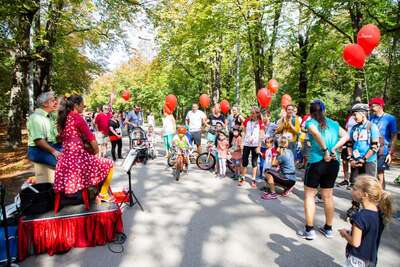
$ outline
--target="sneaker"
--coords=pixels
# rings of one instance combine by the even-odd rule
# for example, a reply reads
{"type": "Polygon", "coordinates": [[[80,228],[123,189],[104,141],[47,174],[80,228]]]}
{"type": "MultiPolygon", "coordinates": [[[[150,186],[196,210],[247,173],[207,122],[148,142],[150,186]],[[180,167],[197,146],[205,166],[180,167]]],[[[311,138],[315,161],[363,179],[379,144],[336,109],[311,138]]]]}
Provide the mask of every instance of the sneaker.
{"type": "Polygon", "coordinates": [[[294,185],[291,187],[286,189],[282,194],[282,196],[287,197],[292,191],[294,187],[294,185]]]}
{"type": "Polygon", "coordinates": [[[236,174],[234,174],[230,177],[234,180],[238,180],[240,176],[236,174]]]}
{"type": "Polygon", "coordinates": [[[257,184],[255,180],[252,180],[251,185],[252,188],[257,188],[257,184]]]}
{"type": "Polygon", "coordinates": [[[320,196],[318,194],[315,198],[315,202],[316,204],[321,203],[323,203],[324,202],[320,196]]]}
{"type": "Polygon", "coordinates": [[[349,184],[346,188],[346,190],[352,190],[353,184],[349,184]]]}
{"type": "Polygon", "coordinates": [[[344,180],[341,182],[336,184],[338,187],[347,186],[349,185],[349,181],[345,180],[344,180]]]}
{"type": "Polygon", "coordinates": [[[278,195],[274,192],[275,193],[269,193],[265,192],[261,197],[262,199],[267,200],[277,199],[278,195]]]}
{"type": "Polygon", "coordinates": [[[297,236],[298,235],[303,238],[307,240],[314,240],[316,238],[316,234],[314,230],[307,231],[304,229],[305,230],[300,230],[297,232],[297,236]]]}
{"type": "Polygon", "coordinates": [[[326,230],[324,227],[320,227],[319,230],[326,238],[333,238],[333,231],[332,229],[330,230],[326,230]]]}
{"type": "Polygon", "coordinates": [[[396,178],[395,178],[393,182],[395,183],[393,184],[400,185],[400,175],[396,178]]]}
{"type": "Polygon", "coordinates": [[[245,182],[243,178],[239,178],[238,186],[243,186],[245,182]]]}

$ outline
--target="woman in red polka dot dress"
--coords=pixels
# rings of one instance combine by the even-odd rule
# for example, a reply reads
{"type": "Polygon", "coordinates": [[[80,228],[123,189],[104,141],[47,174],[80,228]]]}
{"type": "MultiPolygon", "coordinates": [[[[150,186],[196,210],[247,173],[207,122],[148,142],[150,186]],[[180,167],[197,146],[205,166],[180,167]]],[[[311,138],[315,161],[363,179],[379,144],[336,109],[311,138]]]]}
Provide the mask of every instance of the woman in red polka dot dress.
{"type": "Polygon", "coordinates": [[[66,99],[64,105],[60,108],[58,120],[58,126],[63,147],[63,152],[58,158],[55,174],[54,187],[54,192],[63,192],[66,194],[72,194],[83,189],[103,183],[101,190],[97,198],[98,201],[114,201],[113,197],[109,195],[108,191],[112,177],[113,163],[111,159],[101,158],[96,156],[99,150],[95,138],[81,114],[84,109],[84,104],[82,96],[78,95],[73,95],[66,99]],[[89,143],[90,149],[86,147],[84,142],[89,143]]]}

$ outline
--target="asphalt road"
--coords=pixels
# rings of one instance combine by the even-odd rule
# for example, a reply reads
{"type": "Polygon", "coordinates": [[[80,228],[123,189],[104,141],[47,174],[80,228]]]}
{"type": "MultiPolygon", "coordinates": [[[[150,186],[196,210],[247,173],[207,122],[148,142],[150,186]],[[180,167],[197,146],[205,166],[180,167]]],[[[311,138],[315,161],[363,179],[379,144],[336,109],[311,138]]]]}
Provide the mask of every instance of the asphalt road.
{"type": "MultiPolygon", "coordinates": [[[[335,219],[334,223],[335,237],[329,240],[317,232],[317,239],[312,241],[303,240],[296,235],[296,230],[304,226],[303,201],[303,183],[298,181],[292,194],[285,198],[280,196],[277,200],[265,201],[260,198],[262,192],[257,189],[251,189],[249,185],[239,188],[233,180],[216,178],[212,173],[203,171],[192,165],[188,173],[178,183],[173,179],[171,169],[166,167],[166,160],[161,156],[145,165],[136,165],[133,170],[134,191],[144,207],[144,213],[136,206],[123,210],[124,230],[128,237],[122,253],[112,253],[107,246],[72,250],[65,254],[53,256],[44,255],[29,257],[20,266],[46,266],[50,267],[67,266],[103,266],[168,267],[227,266],[232,267],[285,266],[341,266],[345,259],[345,242],[336,230],[350,225],[341,218],[350,204],[350,192],[343,189],[335,189],[335,219]]],[[[400,258],[400,221],[393,221],[384,231],[378,257],[378,266],[399,266],[400,258]]],[[[400,168],[394,168],[387,173],[388,183],[387,189],[396,197],[396,202],[400,203],[400,188],[391,182],[400,172],[400,168]]],[[[112,184],[115,192],[127,185],[127,178],[117,166],[112,184]]],[[[322,204],[318,204],[315,226],[323,225],[324,219],[322,204]]]]}

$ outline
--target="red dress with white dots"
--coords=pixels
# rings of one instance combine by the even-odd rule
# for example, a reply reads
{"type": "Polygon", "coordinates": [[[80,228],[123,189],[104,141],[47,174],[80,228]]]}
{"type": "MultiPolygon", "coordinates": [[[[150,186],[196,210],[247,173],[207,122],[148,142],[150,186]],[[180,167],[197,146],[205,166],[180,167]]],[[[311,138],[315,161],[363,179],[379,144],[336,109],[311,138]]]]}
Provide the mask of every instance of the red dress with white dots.
{"type": "Polygon", "coordinates": [[[63,150],[62,154],[59,157],[56,167],[54,183],[54,192],[64,192],[67,194],[72,194],[85,188],[96,185],[103,181],[108,175],[110,170],[113,166],[113,162],[109,159],[104,158],[100,158],[87,152],[84,148],[83,138],[86,138],[89,142],[95,139],[86,122],[80,114],[75,112],[70,112],[67,117],[65,128],[61,134],[63,150]]]}

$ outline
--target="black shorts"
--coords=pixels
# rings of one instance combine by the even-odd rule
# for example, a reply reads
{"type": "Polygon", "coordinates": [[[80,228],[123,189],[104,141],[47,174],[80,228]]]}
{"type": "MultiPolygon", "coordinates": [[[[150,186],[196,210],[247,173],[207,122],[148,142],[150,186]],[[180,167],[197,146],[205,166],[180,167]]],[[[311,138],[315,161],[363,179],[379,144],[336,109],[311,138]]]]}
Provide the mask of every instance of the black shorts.
{"type": "Polygon", "coordinates": [[[336,160],[331,160],[330,162],[326,162],[323,160],[319,162],[312,163],[307,166],[305,174],[304,185],[311,188],[319,188],[317,187],[328,189],[333,188],[339,171],[339,162],[336,160]]]}
{"type": "Polygon", "coordinates": [[[253,168],[257,167],[258,155],[258,154],[256,151],[257,148],[255,147],[244,146],[243,150],[242,159],[242,165],[243,167],[247,167],[249,163],[249,158],[251,152],[251,163],[253,168]]]}
{"type": "Polygon", "coordinates": [[[385,162],[386,158],[386,155],[378,155],[377,158],[377,172],[379,173],[383,173],[384,171],[389,169],[389,165],[385,162]]]}
{"type": "Polygon", "coordinates": [[[296,181],[292,180],[291,180],[287,178],[281,173],[275,170],[268,170],[264,173],[269,174],[273,177],[274,181],[274,183],[284,187],[287,188],[289,188],[295,185],[296,181]]]}
{"type": "Polygon", "coordinates": [[[201,131],[198,131],[194,132],[190,132],[193,142],[196,145],[201,145],[201,131]]]}
{"type": "Polygon", "coordinates": [[[341,159],[345,161],[348,161],[348,152],[347,147],[343,147],[341,153],[341,159]]]}

